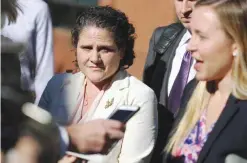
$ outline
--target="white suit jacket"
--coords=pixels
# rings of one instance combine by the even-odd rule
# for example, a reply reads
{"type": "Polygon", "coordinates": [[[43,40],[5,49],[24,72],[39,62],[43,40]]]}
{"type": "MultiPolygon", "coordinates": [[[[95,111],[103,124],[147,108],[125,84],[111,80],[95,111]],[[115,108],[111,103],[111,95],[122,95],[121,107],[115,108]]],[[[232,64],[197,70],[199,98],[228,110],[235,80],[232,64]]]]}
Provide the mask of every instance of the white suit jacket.
{"type": "MultiPolygon", "coordinates": [[[[158,126],[157,103],[156,97],[153,90],[134,77],[130,75],[125,71],[119,71],[116,75],[110,88],[106,90],[95,112],[91,117],[91,119],[107,119],[111,113],[121,105],[130,105],[139,106],[140,110],[127,122],[125,134],[123,140],[119,141],[118,143],[108,155],[98,157],[98,162],[104,162],[108,163],[112,162],[129,163],[145,163],[150,161],[150,159],[157,135],[158,126]],[[105,108],[107,101],[114,99],[112,104],[106,110],[105,108]]],[[[67,124],[71,122],[74,114],[77,102],[77,98],[80,92],[86,76],[80,72],[75,74],[63,74],[55,75],[49,82],[41,98],[39,105],[51,112],[51,113],[60,124],[67,124]]]]}

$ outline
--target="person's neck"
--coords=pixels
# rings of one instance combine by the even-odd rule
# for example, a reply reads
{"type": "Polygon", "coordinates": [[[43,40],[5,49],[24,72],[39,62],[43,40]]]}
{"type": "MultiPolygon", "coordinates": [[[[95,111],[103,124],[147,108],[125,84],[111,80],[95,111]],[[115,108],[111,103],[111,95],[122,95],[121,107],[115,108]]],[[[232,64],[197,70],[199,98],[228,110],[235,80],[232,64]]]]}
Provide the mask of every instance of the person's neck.
{"type": "Polygon", "coordinates": [[[215,83],[216,88],[215,95],[218,94],[221,98],[225,99],[229,99],[228,98],[231,93],[232,89],[232,84],[231,71],[229,71],[224,78],[220,79],[221,80],[216,80],[215,83]]]}
{"type": "Polygon", "coordinates": [[[110,83],[112,78],[108,78],[110,79],[106,79],[105,81],[98,83],[94,83],[89,80],[87,80],[87,88],[92,91],[95,90],[93,91],[99,92],[107,87],[110,83]]]}

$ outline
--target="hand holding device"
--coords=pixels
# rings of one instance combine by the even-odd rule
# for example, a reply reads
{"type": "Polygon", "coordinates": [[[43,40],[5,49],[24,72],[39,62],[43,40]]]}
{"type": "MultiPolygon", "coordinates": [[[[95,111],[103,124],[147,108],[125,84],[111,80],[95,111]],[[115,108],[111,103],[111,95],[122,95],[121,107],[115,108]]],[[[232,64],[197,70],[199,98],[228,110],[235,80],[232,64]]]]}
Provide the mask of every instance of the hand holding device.
{"type": "Polygon", "coordinates": [[[124,105],[122,106],[121,106],[115,111],[110,115],[108,119],[117,120],[123,123],[125,123],[141,108],[137,106],[132,106],[124,105]]]}
{"type": "MultiPolygon", "coordinates": [[[[127,121],[141,108],[137,106],[131,106],[123,105],[125,106],[121,106],[114,111],[109,117],[108,120],[103,120],[100,121],[100,124],[104,124],[105,125],[108,123],[110,124],[110,122],[109,120],[116,120],[121,122],[123,123],[127,123],[127,121]]],[[[100,154],[85,154],[78,153],[70,151],[65,152],[69,155],[76,156],[74,157],[80,158],[85,160],[89,160],[97,162],[97,160],[100,160],[101,156],[100,154]]],[[[97,149],[97,150],[94,149],[94,153],[97,153],[96,151],[98,150],[98,153],[101,153],[102,153],[102,150],[104,151],[103,153],[107,154],[111,151],[111,150],[116,144],[120,138],[120,136],[119,135],[113,144],[112,140],[111,142],[104,142],[100,147],[102,148],[97,149]],[[105,147],[107,147],[108,146],[107,150],[105,147]],[[110,144],[110,149],[109,147],[110,144]]],[[[99,127],[97,130],[95,127],[91,126],[90,126],[90,129],[94,131],[99,131],[99,127]]],[[[111,137],[113,141],[113,139],[109,133],[107,135],[111,137]]],[[[81,141],[81,139],[77,141],[83,142],[81,141]]],[[[84,151],[86,150],[81,150],[81,152],[84,151]]],[[[116,134],[114,135],[118,135],[120,134],[116,134]]],[[[108,131],[112,131],[112,128],[111,130],[108,131]]],[[[89,150],[92,151],[92,150],[93,149],[89,150]]],[[[92,141],[93,142],[96,140],[92,141]]],[[[113,121],[115,122],[117,121],[113,121]]],[[[84,135],[85,133],[82,135],[84,135]]],[[[122,134],[121,136],[123,136],[122,134]]],[[[90,137],[92,137],[91,135],[90,137]]],[[[86,130],[85,131],[86,133],[86,130]]]]}

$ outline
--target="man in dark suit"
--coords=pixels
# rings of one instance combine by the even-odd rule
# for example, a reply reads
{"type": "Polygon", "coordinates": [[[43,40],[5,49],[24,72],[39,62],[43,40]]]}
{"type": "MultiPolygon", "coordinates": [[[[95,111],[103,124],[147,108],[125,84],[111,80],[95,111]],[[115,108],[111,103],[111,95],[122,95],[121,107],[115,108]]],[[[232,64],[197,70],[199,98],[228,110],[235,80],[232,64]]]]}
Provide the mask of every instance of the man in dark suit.
{"type": "Polygon", "coordinates": [[[194,78],[195,72],[192,65],[194,61],[192,59],[189,52],[186,51],[187,44],[191,36],[190,31],[190,24],[191,14],[196,0],[174,0],[175,7],[177,16],[180,22],[169,25],[164,27],[160,27],[156,28],[154,32],[150,41],[149,50],[144,68],[143,81],[155,91],[157,98],[159,102],[158,110],[159,114],[159,130],[158,137],[155,149],[153,155],[152,162],[160,162],[162,157],[161,157],[160,153],[163,149],[166,143],[168,135],[179,107],[181,98],[185,85],[194,78]]]}

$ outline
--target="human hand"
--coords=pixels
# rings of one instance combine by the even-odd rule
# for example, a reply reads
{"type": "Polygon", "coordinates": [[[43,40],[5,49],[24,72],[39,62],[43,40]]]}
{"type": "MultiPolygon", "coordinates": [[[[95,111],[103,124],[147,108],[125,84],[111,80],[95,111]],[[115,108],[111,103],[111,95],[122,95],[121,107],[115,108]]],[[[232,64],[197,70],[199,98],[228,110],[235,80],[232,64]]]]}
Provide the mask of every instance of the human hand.
{"type": "Polygon", "coordinates": [[[124,135],[125,125],[122,123],[118,121],[112,120],[93,120],[86,123],[80,124],[71,124],[73,125],[67,127],[67,129],[70,139],[70,143],[74,145],[79,151],[79,152],[86,153],[107,153],[112,144],[117,140],[121,139],[124,135]]]}

